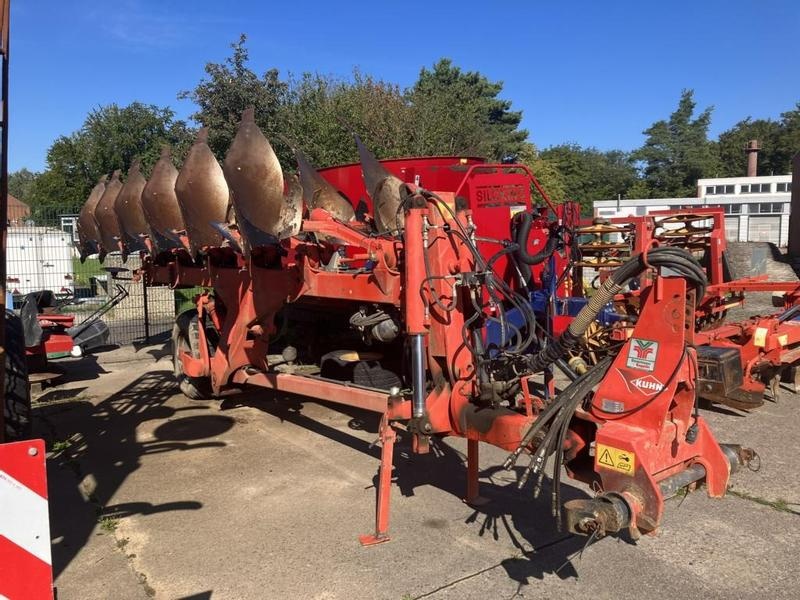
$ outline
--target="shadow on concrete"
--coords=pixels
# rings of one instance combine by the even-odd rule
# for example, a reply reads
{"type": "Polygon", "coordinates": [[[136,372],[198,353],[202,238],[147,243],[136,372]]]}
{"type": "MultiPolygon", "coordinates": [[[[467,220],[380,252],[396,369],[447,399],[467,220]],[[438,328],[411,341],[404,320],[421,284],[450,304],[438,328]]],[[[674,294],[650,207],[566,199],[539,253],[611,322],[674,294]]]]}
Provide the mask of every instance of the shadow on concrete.
{"type": "MultiPolygon", "coordinates": [[[[711,402],[704,398],[700,398],[698,404],[702,410],[715,413],[733,417],[746,417],[749,413],[749,411],[741,410],[730,407],[720,404],[711,402]]],[[[757,406],[754,410],[758,410],[757,406]]]]}
{"type": "Polygon", "coordinates": [[[136,340],[131,343],[137,353],[145,347],[149,349],[145,352],[154,358],[155,362],[163,358],[172,356],[171,339],[171,330],[150,336],[149,340],[136,340]]]}
{"type": "MultiPolygon", "coordinates": [[[[98,379],[103,374],[108,373],[98,361],[97,357],[93,355],[86,355],[80,358],[67,358],[51,361],[48,366],[48,370],[58,374],[57,376],[42,382],[42,390],[69,383],[79,381],[89,381],[98,379]]],[[[35,372],[31,377],[35,379],[35,372]]]]}
{"type": "Polygon", "coordinates": [[[62,402],[66,402],[84,399],[88,393],[89,388],[85,386],[65,389],[61,388],[50,389],[39,395],[35,398],[35,402],[40,405],[53,404],[62,402]]]}
{"type": "Polygon", "coordinates": [[[234,419],[218,414],[181,417],[180,410],[197,411],[202,405],[174,408],[165,404],[178,390],[171,372],[148,372],[96,405],[86,401],[39,405],[33,410],[40,432],[49,442],[58,441],[61,451],[48,460],[48,467],[54,576],[58,576],[75,557],[93,533],[99,520],[124,518],[136,514],[150,514],[167,511],[201,509],[202,503],[192,500],[183,500],[154,505],[145,501],[109,504],[114,495],[128,476],[139,468],[141,457],[149,454],[188,451],[199,448],[225,446],[223,442],[202,440],[219,435],[234,426],[234,419]],[[145,421],[171,419],[155,428],[151,441],[137,441],[136,429],[145,421]]]}
{"type": "MultiPolygon", "coordinates": [[[[581,552],[588,539],[559,531],[558,524],[551,514],[550,480],[546,480],[539,498],[534,500],[531,481],[521,490],[516,486],[523,467],[519,467],[512,473],[497,465],[480,471],[480,494],[489,501],[482,506],[472,506],[464,522],[477,524],[477,536],[491,536],[495,541],[504,533],[520,552],[520,557],[503,563],[510,578],[525,586],[530,578],[541,579],[548,573],[555,573],[562,578],[576,577],[577,573],[571,561],[581,552]]],[[[467,483],[466,456],[442,439],[431,439],[431,451],[427,454],[413,454],[411,444],[411,436],[400,430],[395,445],[393,483],[404,497],[414,496],[416,489],[422,486],[433,486],[460,499],[465,496],[467,483]]],[[[224,398],[221,410],[230,410],[242,405],[255,408],[370,456],[379,461],[381,450],[379,443],[365,440],[304,415],[302,411],[305,398],[289,395],[279,395],[263,390],[224,398]]],[[[314,404],[320,404],[351,418],[348,424],[350,428],[369,432],[377,437],[380,417],[375,413],[348,406],[314,400],[314,404]]],[[[582,491],[568,485],[561,485],[561,501],[590,497],[582,491]]],[[[423,526],[433,528],[444,526],[435,519],[423,521],[423,526]]],[[[375,472],[371,487],[377,486],[379,474],[375,472]]]]}

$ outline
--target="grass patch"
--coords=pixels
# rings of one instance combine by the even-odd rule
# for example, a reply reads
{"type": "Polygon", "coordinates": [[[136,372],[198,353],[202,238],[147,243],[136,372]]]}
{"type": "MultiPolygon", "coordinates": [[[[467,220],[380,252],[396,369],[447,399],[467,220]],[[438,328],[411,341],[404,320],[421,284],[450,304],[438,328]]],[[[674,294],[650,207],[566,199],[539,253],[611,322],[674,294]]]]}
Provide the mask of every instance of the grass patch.
{"type": "Polygon", "coordinates": [[[773,501],[765,498],[749,494],[745,492],[729,489],[728,493],[739,498],[751,501],[761,505],[769,507],[780,512],[784,512],[792,514],[800,514],[797,510],[790,508],[795,505],[784,499],[779,498],[773,501]]]}
{"type": "Polygon", "coordinates": [[[32,406],[44,406],[90,401],[96,397],[84,391],[76,394],[74,389],[52,389],[44,391],[40,394],[32,399],[32,406]]]}
{"type": "Polygon", "coordinates": [[[111,517],[105,516],[101,516],[98,521],[100,528],[104,531],[108,533],[113,533],[117,529],[118,525],[118,521],[111,517]]]}
{"type": "Polygon", "coordinates": [[[65,440],[57,440],[52,442],[51,446],[50,451],[55,454],[59,454],[69,449],[73,442],[69,439],[65,440]]]}
{"type": "Polygon", "coordinates": [[[72,257],[72,268],[75,287],[90,287],[90,278],[104,273],[102,265],[98,259],[94,258],[87,258],[83,264],[78,257],[72,257]]]}

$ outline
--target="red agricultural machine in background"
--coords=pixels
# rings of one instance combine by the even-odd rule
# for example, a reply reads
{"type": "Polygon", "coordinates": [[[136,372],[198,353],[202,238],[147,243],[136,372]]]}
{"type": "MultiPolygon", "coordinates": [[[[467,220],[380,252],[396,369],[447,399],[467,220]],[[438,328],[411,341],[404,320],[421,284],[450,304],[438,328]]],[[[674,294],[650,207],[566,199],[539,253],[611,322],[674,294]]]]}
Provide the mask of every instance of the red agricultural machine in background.
{"type": "MultiPolygon", "coordinates": [[[[699,395],[717,395],[716,401],[753,382],[764,382],[763,364],[778,366],[792,357],[772,349],[772,329],[754,354],[744,350],[746,326],[711,339],[705,330],[761,281],[724,282],[721,212],[647,217],[627,223],[582,223],[575,204],[553,205],[526,166],[450,157],[378,161],[356,137],[361,164],[317,170],[297,151],[299,177],[286,177],[270,145],[256,125],[252,109],[246,112],[222,167],[208,147],[203,129],[177,171],[166,149],[147,182],[135,169],[123,185],[118,174],[95,188],[78,221],[83,254],[142,251],[145,284],[204,288],[193,309],[178,316],[173,334],[175,373],[188,397],[208,397],[238,386],[255,386],[366,409],[380,415],[381,459],[375,529],[360,539],[365,545],[387,541],[393,448],[398,430],[411,437],[414,452],[427,453],[432,437],[458,436],[468,439],[468,502],[478,501],[478,448],[481,441],[508,450],[507,469],[525,455],[530,464],[517,468],[521,488],[531,476],[534,496],[539,494],[551,469],[552,513],[572,531],[597,537],[627,529],[634,537],[658,529],[666,499],[684,487],[704,480],[709,496],[724,496],[731,471],[752,458],[752,450],[718,443],[697,410],[699,395]],[[560,505],[561,467],[573,478],[592,484],[597,496],[560,505]],[[567,376],[558,392],[552,376],[554,366],[567,376]],[[545,199],[541,207],[531,203],[532,187],[545,199]]],[[[793,307],[798,291],[785,286],[787,304],[793,307]]],[[[785,316],[776,319],[776,332],[794,322],[785,316]]],[[[783,347],[792,348],[795,338],[785,337],[783,347]]]]}
{"type": "MultiPolygon", "coordinates": [[[[694,317],[695,341],[700,367],[698,394],[704,399],[743,410],[753,409],[763,404],[766,386],[770,387],[773,398],[777,398],[777,388],[782,376],[797,366],[800,325],[797,321],[800,285],[797,281],[777,282],[767,281],[766,275],[732,279],[727,261],[723,210],[720,206],[686,211],[656,211],[646,216],[616,218],[605,220],[583,221],[575,231],[580,240],[573,249],[573,264],[579,277],[590,270],[594,275],[593,283],[597,285],[632,256],[647,253],[650,248],[673,247],[687,249],[702,265],[708,280],[705,294],[697,300],[694,317]],[[751,318],[741,323],[725,324],[727,312],[744,304],[746,293],[771,292],[777,295],[784,310],[776,315],[751,318]]],[[[607,345],[626,338],[620,327],[627,328],[626,322],[638,315],[640,288],[647,283],[645,278],[628,291],[615,297],[610,316],[617,318],[606,327],[594,326],[587,341],[590,348],[607,345]]]]}

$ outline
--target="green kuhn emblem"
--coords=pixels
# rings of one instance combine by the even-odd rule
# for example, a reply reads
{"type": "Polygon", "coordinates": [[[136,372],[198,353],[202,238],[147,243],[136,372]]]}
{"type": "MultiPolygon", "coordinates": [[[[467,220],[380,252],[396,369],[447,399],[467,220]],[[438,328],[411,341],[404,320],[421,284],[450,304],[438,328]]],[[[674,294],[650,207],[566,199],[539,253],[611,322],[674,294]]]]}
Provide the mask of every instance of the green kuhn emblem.
{"type": "Polygon", "coordinates": [[[656,360],[658,355],[659,343],[654,341],[645,340],[637,338],[631,338],[627,359],[626,367],[651,372],[654,370],[656,360]]]}

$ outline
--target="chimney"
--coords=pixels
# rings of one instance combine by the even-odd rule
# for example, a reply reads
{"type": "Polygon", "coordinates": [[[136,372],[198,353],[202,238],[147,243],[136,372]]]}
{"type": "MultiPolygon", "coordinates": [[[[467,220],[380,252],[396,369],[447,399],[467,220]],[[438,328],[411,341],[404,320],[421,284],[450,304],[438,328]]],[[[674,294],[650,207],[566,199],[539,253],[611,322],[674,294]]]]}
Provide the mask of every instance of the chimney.
{"type": "Polygon", "coordinates": [[[758,140],[750,140],[747,144],[745,151],[747,155],[747,177],[753,177],[757,176],[758,153],[760,149],[758,140]]]}

